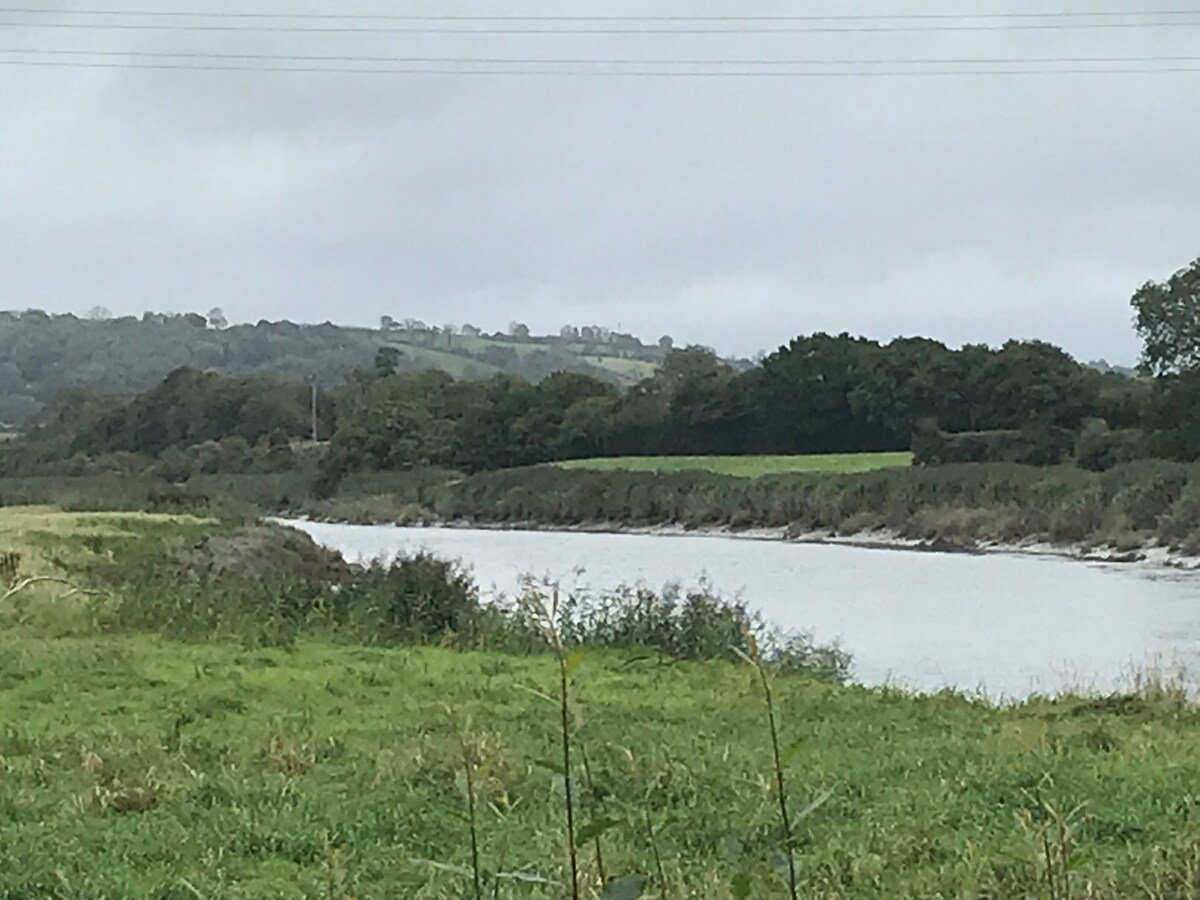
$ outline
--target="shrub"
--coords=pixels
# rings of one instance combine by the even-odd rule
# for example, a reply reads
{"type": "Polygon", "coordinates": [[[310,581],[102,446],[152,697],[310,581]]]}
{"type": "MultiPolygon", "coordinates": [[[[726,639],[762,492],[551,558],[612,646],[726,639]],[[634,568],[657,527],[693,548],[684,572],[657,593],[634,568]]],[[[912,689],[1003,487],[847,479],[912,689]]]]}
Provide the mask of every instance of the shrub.
{"type": "Polygon", "coordinates": [[[1103,419],[1092,419],[1085,423],[1076,441],[1074,456],[1076,464],[1085,470],[1100,472],[1107,471],[1115,466],[1144,456],[1147,448],[1144,434],[1139,430],[1132,429],[1112,431],[1103,419]]]}
{"type": "Polygon", "coordinates": [[[955,433],[951,434],[933,430],[927,425],[914,434],[914,463],[921,465],[937,465],[956,463],[1006,462],[1038,466],[1048,466],[1060,464],[1071,452],[1073,445],[1071,433],[1063,429],[1035,422],[1019,430],[1003,430],[955,433]]]}
{"type": "MultiPolygon", "coordinates": [[[[624,587],[597,595],[574,595],[559,603],[561,636],[568,646],[618,649],[651,650],[674,659],[739,661],[757,649],[768,664],[796,673],[805,673],[825,680],[846,681],[850,670],[850,656],[836,646],[816,645],[808,635],[780,632],[741,602],[717,597],[706,584],[686,592],[676,583],[657,593],[644,587],[624,587]]],[[[526,592],[539,603],[552,587],[529,581],[526,592]]],[[[512,612],[514,627],[523,632],[530,626],[523,619],[520,606],[512,612]]]]}
{"type": "Polygon", "coordinates": [[[357,572],[337,596],[338,619],[350,625],[355,633],[370,643],[411,640],[423,641],[441,636],[465,633],[471,630],[480,607],[478,591],[471,578],[455,563],[440,559],[425,552],[391,561],[377,560],[365,569],[357,572]]]}

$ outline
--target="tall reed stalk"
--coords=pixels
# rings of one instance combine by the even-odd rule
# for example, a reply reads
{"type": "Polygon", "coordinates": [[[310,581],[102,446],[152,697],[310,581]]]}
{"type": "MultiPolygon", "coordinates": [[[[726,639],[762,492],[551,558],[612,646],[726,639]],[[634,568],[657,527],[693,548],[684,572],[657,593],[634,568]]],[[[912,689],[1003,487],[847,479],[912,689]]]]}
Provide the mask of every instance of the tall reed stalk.
{"type": "Polygon", "coordinates": [[[740,656],[753,667],[756,672],[763,692],[764,704],[766,708],[773,754],[775,787],[777,795],[787,868],[790,897],[794,900],[799,898],[795,858],[792,820],[789,814],[786,783],[777,714],[769,676],[754,636],[747,631],[744,635],[749,652],[737,651],[740,656]]]}
{"type": "Polygon", "coordinates": [[[460,736],[463,760],[467,799],[473,884],[475,900],[483,900],[483,893],[478,836],[477,813],[477,803],[474,780],[474,772],[476,761],[469,745],[465,730],[460,736]]]}
{"type": "MultiPolygon", "coordinates": [[[[582,761],[588,794],[592,798],[593,808],[593,819],[598,821],[599,817],[595,812],[595,806],[596,790],[591,767],[585,744],[581,744],[580,748],[582,761]]],[[[599,879],[602,886],[608,882],[603,856],[601,840],[601,833],[598,828],[593,838],[594,852],[599,879]]]]}
{"type": "Polygon", "coordinates": [[[573,781],[571,772],[570,673],[577,661],[568,658],[559,620],[561,611],[560,596],[557,586],[552,589],[549,608],[542,595],[530,586],[524,595],[523,602],[536,618],[556,659],[559,677],[558,698],[560,717],[561,761],[561,773],[564,783],[564,802],[566,837],[570,875],[570,900],[580,900],[578,848],[576,838],[573,781]]]}

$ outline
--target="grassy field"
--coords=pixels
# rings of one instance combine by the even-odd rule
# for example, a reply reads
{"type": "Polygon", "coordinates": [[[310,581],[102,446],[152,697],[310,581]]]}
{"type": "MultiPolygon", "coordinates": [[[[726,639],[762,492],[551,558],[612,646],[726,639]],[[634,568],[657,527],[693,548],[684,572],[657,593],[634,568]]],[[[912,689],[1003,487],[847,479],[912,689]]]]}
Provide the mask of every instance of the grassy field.
{"type": "Polygon", "coordinates": [[[457,334],[448,340],[445,335],[440,335],[434,347],[426,347],[422,341],[415,341],[402,332],[394,332],[388,339],[393,345],[404,347],[405,351],[459,377],[467,365],[473,365],[478,373],[494,373],[502,370],[483,361],[483,355],[491,348],[514,352],[519,358],[538,352],[564,352],[578,357],[581,361],[612,373],[624,384],[633,384],[654,374],[658,367],[653,361],[626,359],[621,357],[588,355],[583,353],[584,345],[498,340],[477,336],[457,334]],[[470,359],[451,353],[452,349],[460,353],[464,351],[472,355],[470,359]]]}
{"type": "Polygon", "coordinates": [[[634,384],[646,378],[652,377],[659,367],[656,363],[646,360],[627,359],[616,357],[584,357],[587,361],[606,369],[616,374],[627,384],[634,384]]]}
{"type": "MultiPolygon", "coordinates": [[[[46,507],[0,507],[0,555],[16,554],[19,560],[18,585],[11,585],[0,575],[0,629],[27,629],[41,636],[59,637],[86,634],[94,630],[95,619],[92,596],[71,575],[71,567],[89,554],[88,548],[105,541],[139,539],[148,529],[162,533],[204,534],[211,524],[199,518],[138,513],[66,513],[46,507]]],[[[0,692],[4,681],[4,665],[0,658],[0,692]]]]}
{"type": "Polygon", "coordinates": [[[654,472],[705,471],[719,474],[754,478],[769,475],[799,473],[855,473],[911,466],[912,454],[908,452],[880,453],[773,456],[712,456],[630,457],[604,458],[572,461],[561,464],[565,468],[605,471],[612,470],[654,472]]]}
{"type": "MultiPolygon", "coordinates": [[[[515,875],[501,880],[499,897],[562,897],[561,778],[554,771],[558,712],[538,694],[554,690],[553,661],[431,649],[364,649],[305,642],[289,652],[216,644],[182,645],[146,638],[45,641],[8,635],[0,647],[0,897],[445,898],[470,896],[460,736],[479,763],[474,772],[482,864],[515,875]]],[[[797,824],[797,854],[804,897],[1193,897],[1200,853],[1195,786],[1200,776],[1200,718],[1170,698],[1042,702],[1003,711],[949,695],[922,699],[785,678],[776,682],[794,811],[812,808],[797,824]]],[[[606,873],[652,875],[648,897],[771,897],[788,895],[770,860],[779,850],[770,743],[748,670],[724,664],[667,665],[603,654],[585,656],[574,671],[576,746],[588,750],[593,790],[580,787],[581,820],[609,823],[601,842],[606,873]],[[667,888],[658,886],[657,850],[667,888]]],[[[597,883],[594,845],[580,849],[585,884],[597,883]]]]}
{"type": "Polygon", "coordinates": [[[82,546],[95,539],[137,536],[135,528],[179,526],[191,529],[204,527],[204,520],[186,516],[170,516],[136,512],[67,513],[48,507],[12,507],[0,509],[0,553],[18,553],[21,558],[21,572],[24,577],[40,578],[64,575],[64,554],[71,555],[82,546]]]}
{"type": "MultiPolygon", "coordinates": [[[[368,647],[312,633],[284,646],[265,646],[252,637],[181,642],[134,631],[50,636],[41,619],[0,613],[0,900],[155,898],[472,898],[469,799],[473,798],[485,897],[562,899],[567,888],[556,659],[425,646],[368,647]]],[[[922,697],[779,674],[772,681],[802,898],[1195,898],[1200,884],[1200,714],[1178,690],[1152,686],[1114,697],[1045,699],[1006,709],[952,694],[922,697]]],[[[644,651],[585,650],[568,657],[570,734],[583,898],[600,896],[597,836],[606,876],[638,875],[645,898],[787,898],[773,749],[761,690],[749,664],[676,662],[644,651]]],[[[17,548],[33,571],[78,573],[81,554],[111,565],[157,541],[192,548],[224,526],[195,519],[0,510],[0,551],[17,548]]],[[[613,889],[607,900],[640,894],[613,889]]],[[[167,583],[162,604],[177,599],[167,583]]]]}

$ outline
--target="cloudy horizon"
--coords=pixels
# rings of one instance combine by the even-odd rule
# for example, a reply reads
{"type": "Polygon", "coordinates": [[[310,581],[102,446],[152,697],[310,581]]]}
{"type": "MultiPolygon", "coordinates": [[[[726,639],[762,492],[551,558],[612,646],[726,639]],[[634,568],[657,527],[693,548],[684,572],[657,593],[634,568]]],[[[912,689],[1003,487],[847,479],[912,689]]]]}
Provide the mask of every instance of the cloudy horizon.
{"type": "MultiPolygon", "coordinates": [[[[156,20],[52,14],[0,16],[0,133],[6,164],[0,171],[2,307],[81,313],[100,305],[118,315],[223,308],[232,322],[272,319],[371,325],[383,315],[502,329],[515,319],[540,332],[593,323],[747,356],[812,331],[851,332],[883,340],[920,333],[956,345],[1041,337],[1080,357],[1131,365],[1139,355],[1128,298],[1146,280],[1162,280],[1200,255],[1200,119],[1185,112],[1200,100],[1200,14],[1153,27],[1145,17],[1065,20],[1125,22],[1139,27],[872,31],[886,16],[933,12],[929,4],[875,4],[863,9],[864,27],[765,34],[452,34],[438,33],[104,28],[156,20]],[[470,59],[567,59],[566,74],[525,76],[195,70],[215,53],[254,59],[324,57],[453,60],[425,68],[504,68],[470,59]],[[708,59],[700,77],[615,77],[586,59],[708,59]],[[750,60],[749,69],[805,72],[793,77],[712,77],[712,60],[750,60]],[[959,74],[930,77],[881,75],[928,58],[959,74]],[[964,75],[964,71],[1087,67],[1092,74],[964,75]],[[164,58],[193,68],[121,68],[164,58]],[[1152,74],[1112,68],[1188,68],[1152,74]]],[[[613,1],[602,7],[608,15],[677,14],[679,4],[613,1]]],[[[1038,6],[1053,12],[1153,10],[1150,4],[1111,2],[1038,6]]],[[[257,0],[249,9],[276,14],[321,11],[320,4],[257,0]]],[[[964,5],[974,13],[1027,12],[1033,7],[997,1],[964,5]]],[[[504,15],[550,15],[550,4],[515,0],[504,15]]],[[[155,11],[195,12],[195,2],[161,0],[155,11]]],[[[715,0],[687,10],[688,17],[730,12],[715,0]]],[[[754,15],[788,15],[788,3],[761,2],[754,15]]],[[[460,14],[488,15],[484,3],[455,3],[460,14]]],[[[838,5],[826,1],[810,11],[837,15],[838,5]]]]}

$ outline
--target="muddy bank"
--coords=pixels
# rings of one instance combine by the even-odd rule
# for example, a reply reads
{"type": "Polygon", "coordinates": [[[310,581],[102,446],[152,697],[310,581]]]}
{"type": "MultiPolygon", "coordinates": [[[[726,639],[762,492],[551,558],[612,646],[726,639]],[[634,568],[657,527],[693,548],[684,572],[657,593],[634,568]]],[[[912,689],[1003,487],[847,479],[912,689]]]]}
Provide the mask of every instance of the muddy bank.
{"type": "Polygon", "coordinates": [[[720,537],[737,540],[765,541],[845,546],[871,550],[971,554],[1002,554],[1050,557],[1093,563],[1154,566],[1188,570],[1200,570],[1200,557],[1149,542],[1133,549],[1096,546],[1081,543],[1059,544],[1037,539],[1021,542],[1007,542],[941,538],[927,539],[907,537],[895,531],[873,530],[850,534],[789,528],[661,525],[638,526],[614,522],[599,522],[570,525],[551,525],[534,522],[496,523],[469,519],[441,520],[431,516],[418,516],[396,520],[346,520],[341,518],[300,516],[270,520],[285,525],[294,522],[380,526],[440,528],[493,531],[519,531],[642,535],[668,537],[720,537]]]}

